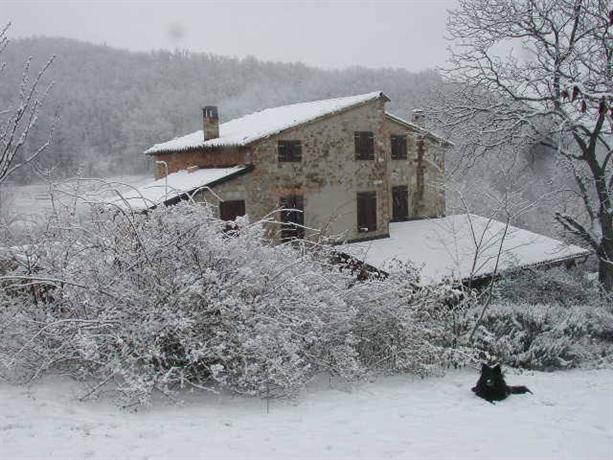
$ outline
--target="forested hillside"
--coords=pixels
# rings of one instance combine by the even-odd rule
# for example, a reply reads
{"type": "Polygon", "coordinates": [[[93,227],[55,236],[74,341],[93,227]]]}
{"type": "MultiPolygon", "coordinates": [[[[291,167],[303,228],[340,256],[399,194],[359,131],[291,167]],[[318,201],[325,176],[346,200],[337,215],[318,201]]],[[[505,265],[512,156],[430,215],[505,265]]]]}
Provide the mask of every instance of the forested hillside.
{"type": "MultiPolygon", "coordinates": [[[[151,160],[142,153],[150,145],[201,129],[201,108],[208,104],[218,105],[222,121],[268,107],[303,101],[357,94],[381,89],[392,99],[387,108],[402,116],[409,116],[412,109],[426,103],[441,79],[435,70],[414,73],[403,69],[370,69],[357,67],[340,70],[326,70],[295,63],[264,62],[252,57],[241,59],[199,53],[158,51],[149,53],[133,52],[61,38],[29,38],[12,41],[1,55],[6,65],[0,81],[0,108],[14,103],[26,58],[32,57],[31,78],[51,56],[57,56],[45,78],[53,85],[44,106],[40,120],[28,140],[32,148],[44,142],[49,135],[51,123],[55,120],[56,126],[51,145],[38,161],[53,179],[76,175],[99,176],[141,174],[151,171],[151,160]]],[[[484,198],[484,189],[500,195],[512,179],[500,177],[500,166],[508,160],[513,164],[513,176],[522,178],[522,200],[535,201],[535,212],[515,218],[516,224],[553,236],[560,236],[552,221],[552,204],[540,200],[552,187],[552,179],[564,183],[568,180],[545,151],[509,152],[508,157],[474,162],[469,170],[455,168],[459,159],[453,151],[448,153],[447,213],[464,212],[467,202],[472,212],[488,215],[493,204],[484,198]],[[463,202],[458,201],[457,187],[463,189],[463,202]],[[518,153],[520,160],[511,160],[518,153]]],[[[38,179],[25,168],[12,176],[13,181],[26,182],[38,179]]]]}
{"type": "Polygon", "coordinates": [[[61,38],[31,38],[12,41],[3,54],[6,67],[0,87],[0,107],[6,107],[15,97],[25,58],[33,56],[33,70],[37,69],[52,55],[57,56],[46,78],[54,83],[38,127],[29,142],[40,142],[48,133],[48,126],[57,114],[59,119],[52,144],[44,156],[44,162],[55,167],[55,176],[72,175],[80,169],[86,175],[101,175],[144,172],[150,165],[142,153],[151,144],[199,129],[201,125],[201,107],[207,104],[219,105],[222,121],[267,107],[314,99],[356,94],[381,89],[392,99],[389,108],[401,115],[407,115],[422,99],[439,77],[433,70],[415,73],[400,69],[369,69],[358,67],[341,70],[324,70],[297,63],[292,64],[265,62],[252,58],[239,59],[199,53],[161,51],[149,53],[137,53],[61,38]]]}

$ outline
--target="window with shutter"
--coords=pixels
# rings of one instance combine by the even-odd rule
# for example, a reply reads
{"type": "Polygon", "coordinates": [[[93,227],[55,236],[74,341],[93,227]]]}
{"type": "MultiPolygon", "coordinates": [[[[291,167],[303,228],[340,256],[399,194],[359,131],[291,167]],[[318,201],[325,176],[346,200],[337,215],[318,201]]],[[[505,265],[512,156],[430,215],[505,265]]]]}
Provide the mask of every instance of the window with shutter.
{"type": "Polygon", "coordinates": [[[407,139],[406,135],[391,135],[391,159],[407,159],[407,139]]]}
{"type": "Polygon", "coordinates": [[[357,220],[358,232],[371,232],[377,230],[377,215],[376,196],[376,192],[359,192],[357,195],[357,220]]]}
{"type": "Polygon", "coordinates": [[[278,162],[301,162],[302,157],[301,140],[278,140],[278,162]]]}
{"type": "Polygon", "coordinates": [[[392,221],[402,221],[407,220],[409,216],[408,209],[408,186],[397,186],[392,188],[392,221]]]}
{"type": "Polygon", "coordinates": [[[290,195],[292,196],[281,197],[280,202],[281,214],[280,218],[281,222],[281,239],[283,242],[295,239],[300,239],[304,238],[304,203],[303,196],[299,195],[290,195]]]}
{"type": "Polygon", "coordinates": [[[245,204],[244,200],[236,200],[232,201],[224,201],[220,203],[219,207],[219,211],[220,219],[226,221],[234,221],[237,217],[245,215],[245,204]]]}
{"type": "Polygon", "coordinates": [[[355,155],[355,160],[374,160],[374,136],[372,132],[366,131],[359,131],[354,133],[355,155]]]}

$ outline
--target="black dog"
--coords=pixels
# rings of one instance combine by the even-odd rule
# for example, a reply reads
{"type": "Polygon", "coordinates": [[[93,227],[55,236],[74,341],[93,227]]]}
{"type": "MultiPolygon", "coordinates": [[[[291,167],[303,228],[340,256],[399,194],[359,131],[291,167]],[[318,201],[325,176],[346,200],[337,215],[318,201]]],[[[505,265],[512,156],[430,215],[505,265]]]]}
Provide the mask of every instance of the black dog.
{"type": "Polygon", "coordinates": [[[532,393],[526,386],[508,386],[505,381],[502,374],[501,368],[499,364],[493,367],[491,367],[485,364],[482,364],[481,375],[476,385],[472,390],[476,395],[490,402],[504,400],[509,394],[515,394],[532,393]]]}

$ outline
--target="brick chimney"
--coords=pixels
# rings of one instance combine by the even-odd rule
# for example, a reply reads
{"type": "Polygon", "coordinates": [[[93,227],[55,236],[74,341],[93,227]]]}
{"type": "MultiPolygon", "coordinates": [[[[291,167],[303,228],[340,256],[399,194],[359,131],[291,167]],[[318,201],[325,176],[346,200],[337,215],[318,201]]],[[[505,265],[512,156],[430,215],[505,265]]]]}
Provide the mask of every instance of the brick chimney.
{"type": "Polygon", "coordinates": [[[219,137],[219,122],[218,111],[217,106],[205,106],[203,109],[203,123],[204,141],[214,139],[219,137]]]}
{"type": "Polygon", "coordinates": [[[413,109],[411,115],[411,119],[412,123],[421,127],[424,127],[425,117],[424,111],[421,109],[413,109]]]}

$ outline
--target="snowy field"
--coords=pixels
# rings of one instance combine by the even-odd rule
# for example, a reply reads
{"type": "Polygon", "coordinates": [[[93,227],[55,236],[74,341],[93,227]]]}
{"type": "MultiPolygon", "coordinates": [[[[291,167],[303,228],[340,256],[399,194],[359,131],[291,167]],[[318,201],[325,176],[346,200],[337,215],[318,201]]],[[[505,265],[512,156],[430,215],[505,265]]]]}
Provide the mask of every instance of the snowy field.
{"type": "Polygon", "coordinates": [[[32,458],[77,459],[100,458],[160,459],[164,458],[327,459],[559,459],[613,459],[613,370],[567,371],[568,372],[507,374],[508,384],[525,384],[533,390],[534,395],[514,395],[505,401],[492,405],[474,396],[469,390],[478,377],[475,371],[454,371],[444,377],[421,380],[408,377],[382,378],[349,391],[340,391],[323,384],[312,388],[298,401],[273,401],[268,414],[263,400],[207,394],[190,396],[182,407],[158,403],[152,409],[135,413],[119,409],[107,402],[77,403],[74,383],[56,380],[34,385],[29,389],[0,384],[0,459],[32,458]]]}
{"type": "MultiPolygon", "coordinates": [[[[34,183],[36,184],[21,185],[5,184],[0,189],[0,201],[2,205],[2,212],[14,222],[37,222],[44,221],[46,216],[52,208],[51,195],[51,184],[45,183],[34,183]]],[[[104,178],[103,180],[113,183],[119,183],[115,186],[126,194],[130,189],[118,186],[122,183],[137,187],[153,180],[151,175],[132,175],[128,176],[119,176],[104,178]]],[[[100,183],[93,181],[85,181],[80,184],[86,193],[88,188],[100,187],[100,183]]],[[[65,190],[74,189],[76,183],[64,182],[55,184],[65,190]]],[[[67,203],[71,200],[70,195],[58,193],[55,198],[67,203]]]]}

